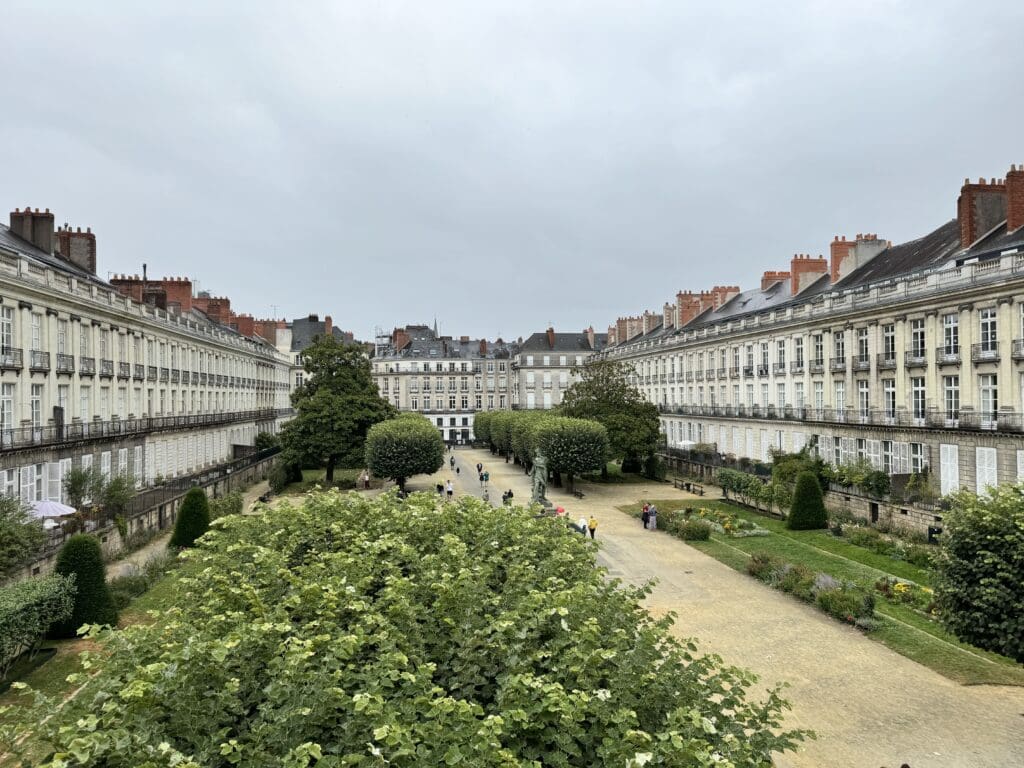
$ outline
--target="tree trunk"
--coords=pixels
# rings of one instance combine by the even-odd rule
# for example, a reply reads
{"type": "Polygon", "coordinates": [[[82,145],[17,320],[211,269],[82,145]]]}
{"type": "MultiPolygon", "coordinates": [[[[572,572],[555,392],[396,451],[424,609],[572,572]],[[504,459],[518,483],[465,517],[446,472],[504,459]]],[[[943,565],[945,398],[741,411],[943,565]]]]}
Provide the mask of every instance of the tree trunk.
{"type": "Polygon", "coordinates": [[[405,488],[406,478],[404,477],[399,477],[394,479],[400,491],[404,492],[405,488]]]}
{"type": "Polygon", "coordinates": [[[567,492],[572,494],[574,491],[574,481],[572,472],[566,472],[566,479],[565,483],[567,492]]]}
{"type": "Polygon", "coordinates": [[[553,477],[552,479],[554,487],[562,487],[562,481],[560,472],[556,471],[552,473],[553,477]]]}
{"type": "Polygon", "coordinates": [[[609,475],[607,466],[607,462],[603,462],[601,469],[601,479],[606,482],[609,478],[609,475]]]}
{"type": "Polygon", "coordinates": [[[325,479],[325,483],[330,484],[334,482],[334,472],[336,461],[336,457],[328,457],[326,464],[325,479]]]}

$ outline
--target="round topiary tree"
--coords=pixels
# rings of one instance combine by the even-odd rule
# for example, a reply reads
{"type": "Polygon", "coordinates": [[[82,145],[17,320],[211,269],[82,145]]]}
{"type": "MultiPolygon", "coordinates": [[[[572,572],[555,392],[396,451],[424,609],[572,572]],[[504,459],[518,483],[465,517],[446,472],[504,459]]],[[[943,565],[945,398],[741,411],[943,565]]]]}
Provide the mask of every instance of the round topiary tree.
{"type": "Polygon", "coordinates": [[[105,578],[105,567],[99,542],[93,535],[77,534],[68,539],[60,551],[55,566],[55,573],[66,576],[74,576],[75,590],[74,605],[70,618],[54,624],[50,633],[58,637],[75,637],[79,628],[85,624],[116,625],[118,615],[105,578]]]}
{"type": "Polygon", "coordinates": [[[169,547],[185,548],[194,546],[194,542],[208,530],[210,521],[208,500],[204,491],[199,488],[193,488],[187,493],[179,511],[173,534],[169,543],[169,547]]]}
{"type": "Polygon", "coordinates": [[[820,485],[817,478],[813,473],[804,471],[798,474],[786,527],[795,530],[809,530],[825,528],[827,524],[827,514],[824,504],[820,485]]]}

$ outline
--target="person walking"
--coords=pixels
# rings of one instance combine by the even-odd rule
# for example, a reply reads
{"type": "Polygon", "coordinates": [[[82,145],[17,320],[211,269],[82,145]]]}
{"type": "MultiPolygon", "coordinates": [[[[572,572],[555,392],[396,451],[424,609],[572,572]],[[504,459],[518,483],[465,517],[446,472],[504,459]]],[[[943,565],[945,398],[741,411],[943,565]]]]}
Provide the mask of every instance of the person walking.
{"type": "Polygon", "coordinates": [[[484,484],[484,474],[483,472],[479,472],[478,477],[481,488],[484,484]]]}
{"type": "Polygon", "coordinates": [[[478,474],[483,472],[483,466],[481,462],[476,463],[476,467],[478,474]]]}
{"type": "Polygon", "coordinates": [[[461,467],[455,467],[455,471],[457,476],[460,475],[461,469],[461,467]]]}
{"type": "Polygon", "coordinates": [[[648,529],[650,517],[649,512],[649,506],[646,502],[642,508],[641,521],[642,519],[644,529],[648,529]]]}
{"type": "Polygon", "coordinates": [[[598,526],[598,522],[595,516],[591,515],[587,527],[590,533],[591,539],[595,539],[596,535],[596,530],[598,526]]]}
{"type": "Polygon", "coordinates": [[[489,504],[489,493],[487,489],[485,488],[482,495],[482,499],[484,502],[489,504]]]}
{"type": "Polygon", "coordinates": [[[649,530],[657,530],[657,511],[656,506],[652,504],[649,508],[648,512],[649,518],[649,522],[648,526],[649,530]]]}
{"type": "Polygon", "coordinates": [[[489,482],[489,471],[484,471],[482,476],[482,480],[485,487],[486,487],[488,482],[489,482]]]}
{"type": "Polygon", "coordinates": [[[455,467],[455,460],[454,456],[451,456],[449,461],[450,467],[450,468],[454,469],[455,467]]]}
{"type": "Polygon", "coordinates": [[[588,521],[586,517],[582,516],[579,520],[577,524],[577,528],[582,535],[586,537],[588,529],[588,521]]]}
{"type": "Polygon", "coordinates": [[[454,491],[452,481],[449,479],[446,483],[445,488],[448,500],[452,500],[454,491]]]}
{"type": "Polygon", "coordinates": [[[444,487],[443,483],[439,482],[438,482],[435,487],[437,492],[439,496],[443,496],[444,491],[444,487]]]}

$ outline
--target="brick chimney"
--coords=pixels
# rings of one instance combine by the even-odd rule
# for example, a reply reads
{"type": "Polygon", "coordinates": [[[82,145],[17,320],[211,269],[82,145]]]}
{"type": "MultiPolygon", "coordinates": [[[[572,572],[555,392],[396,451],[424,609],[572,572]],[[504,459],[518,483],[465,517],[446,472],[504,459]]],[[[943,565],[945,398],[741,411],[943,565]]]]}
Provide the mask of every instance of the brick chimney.
{"type": "Polygon", "coordinates": [[[325,336],[333,336],[333,321],[331,315],[326,315],[324,320],[325,326],[324,332],[325,336]]]}
{"type": "Polygon", "coordinates": [[[720,308],[735,296],[739,294],[740,290],[738,286],[714,286],[711,291],[713,298],[715,310],[720,308]]]}
{"type": "Polygon", "coordinates": [[[984,178],[979,178],[977,185],[972,183],[966,178],[957,203],[957,212],[960,229],[960,244],[962,248],[968,248],[982,236],[1007,218],[1007,188],[1002,179],[992,179],[990,183],[986,183],[984,178]]]}
{"type": "Polygon", "coordinates": [[[175,309],[181,313],[186,313],[192,310],[192,283],[189,278],[181,277],[174,277],[170,278],[164,277],[160,283],[166,294],[166,305],[168,309],[175,309]]]}
{"type": "Polygon", "coordinates": [[[858,233],[854,240],[847,240],[846,236],[835,236],[830,245],[830,264],[829,271],[831,283],[835,283],[865,264],[890,246],[889,242],[879,238],[877,234],[864,234],[858,233]]]}
{"type": "Polygon", "coordinates": [[[231,326],[241,335],[247,337],[251,337],[255,335],[255,320],[251,315],[245,314],[241,314],[233,316],[231,326]]]}
{"type": "Polygon", "coordinates": [[[550,349],[554,349],[555,345],[555,332],[553,327],[549,327],[546,332],[548,344],[550,349]]]}
{"type": "Polygon", "coordinates": [[[795,254],[791,262],[791,295],[795,296],[812,284],[824,274],[829,272],[827,260],[820,256],[815,259],[806,254],[795,254]]]}
{"type": "Polygon", "coordinates": [[[589,326],[584,332],[587,338],[591,350],[595,350],[595,333],[593,327],[589,326]]]}
{"type": "Polygon", "coordinates": [[[696,295],[691,291],[677,293],[677,309],[678,327],[683,327],[694,319],[701,311],[701,303],[700,296],[696,295]]]}
{"type": "Polygon", "coordinates": [[[782,281],[791,281],[791,272],[773,271],[764,271],[761,282],[761,291],[767,290],[771,286],[782,281]]]}
{"type": "Polygon", "coordinates": [[[675,304],[669,303],[666,302],[663,306],[662,317],[663,327],[667,329],[675,326],[675,312],[676,308],[675,304]]]}
{"type": "Polygon", "coordinates": [[[479,353],[482,355],[486,355],[488,351],[488,343],[486,339],[481,339],[479,342],[479,353]]]}
{"type": "Polygon", "coordinates": [[[23,212],[16,208],[10,215],[9,221],[11,230],[20,237],[48,254],[52,254],[54,249],[54,215],[47,209],[41,213],[37,207],[34,212],[27,206],[23,212]]]}
{"type": "Polygon", "coordinates": [[[1007,202],[1007,231],[1013,231],[1024,226],[1024,163],[1019,166],[1012,165],[1005,179],[1007,202]]]}
{"type": "Polygon", "coordinates": [[[606,332],[607,344],[609,347],[617,344],[617,325],[609,325],[606,332]]]}

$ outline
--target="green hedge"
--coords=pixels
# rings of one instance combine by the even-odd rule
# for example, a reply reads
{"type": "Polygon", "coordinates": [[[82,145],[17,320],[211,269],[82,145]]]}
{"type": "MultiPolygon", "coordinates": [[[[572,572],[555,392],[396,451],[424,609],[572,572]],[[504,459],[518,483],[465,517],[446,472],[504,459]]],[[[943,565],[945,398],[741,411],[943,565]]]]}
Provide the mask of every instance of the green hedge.
{"type": "Polygon", "coordinates": [[[793,530],[813,530],[827,527],[827,512],[825,508],[820,485],[816,476],[810,472],[801,472],[797,477],[795,489],[793,493],[792,503],[787,521],[787,527],[793,530]]]}
{"type": "Polygon", "coordinates": [[[48,577],[28,579],[0,589],[0,680],[4,677],[12,664],[22,654],[35,648],[53,624],[70,619],[74,605],[75,576],[52,575],[48,577]]]}
{"type": "Polygon", "coordinates": [[[59,637],[75,637],[79,628],[86,624],[117,625],[117,612],[105,578],[105,567],[99,542],[93,535],[78,534],[71,537],[60,550],[54,568],[56,575],[73,576],[76,589],[73,611],[67,619],[54,623],[52,633],[59,637]]]}
{"type": "Polygon", "coordinates": [[[204,490],[200,488],[192,488],[186,495],[179,510],[173,534],[169,543],[169,547],[182,548],[188,548],[194,546],[195,541],[209,530],[210,516],[209,501],[204,490]]]}

